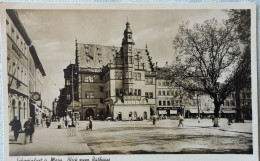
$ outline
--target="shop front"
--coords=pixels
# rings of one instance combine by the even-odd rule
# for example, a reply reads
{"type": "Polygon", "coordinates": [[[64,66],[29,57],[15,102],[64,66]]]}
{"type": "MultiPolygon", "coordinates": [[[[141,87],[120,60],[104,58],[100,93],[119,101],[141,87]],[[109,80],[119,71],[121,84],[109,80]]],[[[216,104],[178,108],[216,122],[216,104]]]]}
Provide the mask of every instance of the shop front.
{"type": "Polygon", "coordinates": [[[158,107],[157,109],[159,118],[162,119],[170,118],[174,118],[178,116],[181,112],[181,108],[179,107],[158,107]]]}

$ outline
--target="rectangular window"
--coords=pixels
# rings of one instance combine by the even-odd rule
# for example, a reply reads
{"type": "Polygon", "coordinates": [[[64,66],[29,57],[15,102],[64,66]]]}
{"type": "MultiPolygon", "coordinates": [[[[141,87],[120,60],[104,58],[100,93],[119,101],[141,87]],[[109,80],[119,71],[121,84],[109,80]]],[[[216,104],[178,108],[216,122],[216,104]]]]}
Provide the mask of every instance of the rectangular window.
{"type": "Polygon", "coordinates": [[[140,97],[141,95],[141,89],[138,89],[138,93],[137,93],[140,97]]]}
{"type": "Polygon", "coordinates": [[[166,101],[163,101],[163,105],[165,106],[166,105],[166,101]]]}
{"type": "Polygon", "coordinates": [[[100,86],[100,92],[103,92],[103,88],[104,87],[100,86]]]}
{"type": "Polygon", "coordinates": [[[141,73],[135,73],[135,80],[141,80],[141,73]]]}
{"type": "Polygon", "coordinates": [[[148,93],[149,92],[145,92],[145,98],[149,98],[148,93]]]}
{"type": "Polygon", "coordinates": [[[149,98],[153,98],[153,93],[151,91],[149,94],[149,98]]]}
{"type": "Polygon", "coordinates": [[[67,100],[70,100],[70,96],[71,95],[67,94],[67,100]]]}
{"type": "Polygon", "coordinates": [[[100,98],[100,103],[104,103],[104,99],[102,98],[100,98]]]}
{"type": "Polygon", "coordinates": [[[92,76],[85,76],[85,81],[83,82],[93,82],[94,77],[92,76]]]}
{"type": "Polygon", "coordinates": [[[146,78],[146,84],[153,84],[153,78],[146,78]]]}
{"type": "Polygon", "coordinates": [[[146,92],[145,95],[146,98],[153,98],[153,92],[146,92]]]}
{"type": "Polygon", "coordinates": [[[85,94],[85,95],[87,99],[91,98],[95,98],[94,93],[95,92],[91,92],[87,91],[85,94]]]}
{"type": "Polygon", "coordinates": [[[70,85],[70,80],[66,80],[66,85],[70,85]]]}
{"type": "Polygon", "coordinates": [[[167,101],[167,105],[170,106],[170,101],[167,101]]]}
{"type": "Polygon", "coordinates": [[[162,105],[162,101],[159,101],[159,106],[161,106],[162,105]]]}
{"type": "Polygon", "coordinates": [[[117,97],[120,96],[120,89],[116,89],[116,95],[117,97]]]}
{"type": "Polygon", "coordinates": [[[132,78],[132,73],[133,72],[129,71],[125,73],[125,78],[132,78]]]}
{"type": "Polygon", "coordinates": [[[119,73],[117,72],[115,72],[115,79],[119,79],[119,73]]]}

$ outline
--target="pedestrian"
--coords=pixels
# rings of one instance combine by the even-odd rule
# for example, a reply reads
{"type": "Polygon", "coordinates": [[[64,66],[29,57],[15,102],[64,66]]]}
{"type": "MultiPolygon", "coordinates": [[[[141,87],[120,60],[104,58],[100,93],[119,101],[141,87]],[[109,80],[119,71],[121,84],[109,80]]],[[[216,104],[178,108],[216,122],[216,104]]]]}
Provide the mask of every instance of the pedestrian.
{"type": "Polygon", "coordinates": [[[228,117],[228,125],[231,125],[232,121],[232,116],[230,114],[228,117]]]}
{"type": "Polygon", "coordinates": [[[50,120],[51,119],[47,117],[46,120],[46,125],[48,129],[51,123],[50,120]]]}
{"type": "Polygon", "coordinates": [[[153,125],[157,124],[156,123],[156,118],[157,117],[153,116],[153,125]]]}
{"type": "Polygon", "coordinates": [[[20,120],[17,119],[17,116],[14,116],[14,118],[10,123],[9,125],[13,128],[10,129],[14,132],[14,137],[16,142],[19,136],[19,132],[21,129],[21,124],[20,120]]]}
{"type": "Polygon", "coordinates": [[[179,118],[179,122],[178,126],[179,128],[181,124],[183,128],[184,125],[183,124],[184,119],[182,115],[180,113],[179,118]]]}
{"type": "Polygon", "coordinates": [[[30,137],[30,143],[32,143],[32,136],[35,130],[34,125],[32,121],[32,118],[28,118],[28,122],[27,120],[24,125],[25,131],[25,137],[24,144],[28,143],[27,142],[27,139],[29,135],[30,137]]]}
{"type": "Polygon", "coordinates": [[[90,118],[89,123],[89,130],[93,131],[92,130],[92,120],[90,118]]]}
{"type": "Polygon", "coordinates": [[[64,121],[65,125],[66,129],[68,124],[67,118],[66,116],[64,121]]]}

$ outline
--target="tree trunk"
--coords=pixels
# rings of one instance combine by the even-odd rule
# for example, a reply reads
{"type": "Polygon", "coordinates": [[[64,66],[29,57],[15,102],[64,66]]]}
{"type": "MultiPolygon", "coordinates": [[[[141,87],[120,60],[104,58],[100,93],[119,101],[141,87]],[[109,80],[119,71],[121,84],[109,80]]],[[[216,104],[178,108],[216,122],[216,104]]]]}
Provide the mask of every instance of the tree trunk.
{"type": "Polygon", "coordinates": [[[214,116],[215,116],[213,124],[213,127],[219,127],[218,122],[219,116],[220,104],[218,102],[214,102],[215,107],[214,112],[214,116]]]}
{"type": "Polygon", "coordinates": [[[242,110],[240,104],[240,91],[238,88],[235,90],[235,94],[236,106],[236,113],[235,122],[243,122],[242,114],[242,110]]]}

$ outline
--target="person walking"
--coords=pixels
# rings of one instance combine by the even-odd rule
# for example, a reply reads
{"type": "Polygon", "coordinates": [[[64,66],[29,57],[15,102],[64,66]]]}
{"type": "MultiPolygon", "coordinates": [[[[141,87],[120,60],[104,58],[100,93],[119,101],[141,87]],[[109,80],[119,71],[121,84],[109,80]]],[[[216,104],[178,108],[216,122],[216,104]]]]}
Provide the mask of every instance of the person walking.
{"type": "Polygon", "coordinates": [[[157,119],[155,115],[153,117],[153,125],[157,124],[156,123],[156,121],[157,119]]]}
{"type": "Polygon", "coordinates": [[[19,136],[19,132],[21,129],[21,124],[20,120],[17,119],[17,116],[14,116],[14,118],[10,123],[9,125],[13,128],[10,129],[14,132],[14,137],[16,142],[19,136]]]}
{"type": "Polygon", "coordinates": [[[179,118],[179,122],[178,126],[179,128],[181,124],[183,128],[184,125],[183,124],[184,119],[182,115],[180,113],[179,118]]]}
{"type": "Polygon", "coordinates": [[[47,117],[46,120],[46,125],[48,129],[51,123],[51,121],[49,117],[47,117]]]}
{"type": "Polygon", "coordinates": [[[24,125],[25,131],[25,137],[24,144],[28,143],[27,142],[27,139],[29,135],[30,137],[30,143],[32,143],[32,136],[35,130],[34,125],[32,121],[32,118],[28,118],[28,122],[27,120],[24,125]]]}
{"type": "Polygon", "coordinates": [[[68,122],[68,120],[66,116],[64,121],[65,125],[66,129],[67,128],[68,122]]]}
{"type": "Polygon", "coordinates": [[[92,130],[92,120],[90,118],[89,123],[89,130],[93,131],[92,130]]]}

